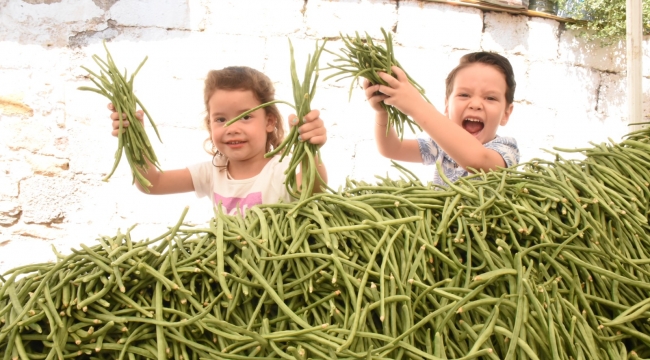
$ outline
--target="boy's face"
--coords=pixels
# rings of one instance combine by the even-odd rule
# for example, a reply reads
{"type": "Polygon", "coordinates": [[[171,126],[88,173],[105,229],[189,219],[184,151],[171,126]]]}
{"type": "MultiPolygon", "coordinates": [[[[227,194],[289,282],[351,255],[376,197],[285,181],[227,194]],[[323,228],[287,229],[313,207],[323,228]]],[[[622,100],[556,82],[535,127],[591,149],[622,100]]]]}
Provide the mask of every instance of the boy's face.
{"type": "Polygon", "coordinates": [[[507,87],[504,74],[492,66],[480,63],[475,63],[459,71],[455,78],[452,92],[446,100],[445,113],[450,119],[475,137],[483,144],[495,139],[498,126],[506,124],[513,109],[513,104],[507,104],[505,95],[507,87]]]}

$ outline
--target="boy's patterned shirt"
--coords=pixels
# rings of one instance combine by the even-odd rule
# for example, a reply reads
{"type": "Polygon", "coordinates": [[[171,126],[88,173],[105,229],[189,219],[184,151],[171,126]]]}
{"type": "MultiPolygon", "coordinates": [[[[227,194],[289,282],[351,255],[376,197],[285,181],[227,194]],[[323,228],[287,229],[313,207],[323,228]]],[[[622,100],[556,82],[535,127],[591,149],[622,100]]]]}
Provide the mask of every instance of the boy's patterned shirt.
{"type": "MultiPolygon", "coordinates": [[[[447,178],[454,182],[460,178],[469,175],[468,171],[461,167],[430,138],[427,137],[423,138],[418,138],[419,147],[424,165],[435,165],[436,161],[440,161],[442,170],[447,178]]],[[[510,137],[501,137],[497,135],[493,140],[487,143],[483,144],[486,148],[494,150],[502,156],[506,164],[507,168],[518,164],[520,159],[519,149],[515,139],[510,137]]],[[[439,174],[438,171],[435,171],[433,181],[434,184],[446,186],[439,174]]]]}

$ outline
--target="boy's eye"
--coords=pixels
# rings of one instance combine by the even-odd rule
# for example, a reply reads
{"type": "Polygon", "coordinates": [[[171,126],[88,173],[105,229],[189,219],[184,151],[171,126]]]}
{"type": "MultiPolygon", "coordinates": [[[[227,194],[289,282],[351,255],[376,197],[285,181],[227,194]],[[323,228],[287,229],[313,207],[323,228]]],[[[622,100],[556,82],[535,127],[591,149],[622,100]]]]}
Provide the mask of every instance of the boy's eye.
{"type": "Polygon", "coordinates": [[[241,118],[244,120],[248,120],[252,118],[252,117],[251,115],[247,115],[241,118]]]}
{"type": "Polygon", "coordinates": [[[227,120],[223,117],[216,117],[218,118],[213,118],[213,123],[217,123],[218,124],[227,122],[225,121],[227,120]]]}

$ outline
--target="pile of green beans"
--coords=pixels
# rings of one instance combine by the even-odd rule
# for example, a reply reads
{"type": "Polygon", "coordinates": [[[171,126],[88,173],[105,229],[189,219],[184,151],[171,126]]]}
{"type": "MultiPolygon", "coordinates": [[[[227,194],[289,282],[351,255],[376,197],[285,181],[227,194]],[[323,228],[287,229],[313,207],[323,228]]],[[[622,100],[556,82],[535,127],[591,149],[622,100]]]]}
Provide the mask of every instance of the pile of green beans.
{"type": "Polygon", "coordinates": [[[276,148],[265,154],[267,158],[274,156],[281,152],[281,161],[287,154],[292,154],[289,166],[286,172],[286,178],[285,185],[289,193],[295,198],[303,200],[313,193],[316,180],[320,180],[321,187],[326,187],[326,183],[321,179],[316,167],[322,164],[316,164],[316,157],[320,161],[320,149],[316,145],[298,140],[300,126],[304,124],[304,118],[311,110],[310,104],[314,97],[319,74],[317,70],[320,57],[325,45],[325,40],[320,47],[316,41],[314,55],[309,54],[302,83],[298,76],[294,56],[294,50],[290,39],[289,41],[291,61],[290,67],[292,86],[294,98],[294,104],[281,100],[274,100],[260,105],[235,117],[225,125],[228,126],[252,112],[273,104],[281,103],[291,106],[296,112],[298,123],[292,127],[288,135],[276,148]],[[302,170],[301,187],[297,183],[296,172],[299,165],[302,170]]]}
{"type": "Polygon", "coordinates": [[[400,179],[381,178],[374,184],[348,179],[340,191],[320,193],[295,203],[254,206],[244,217],[218,214],[205,226],[184,225],[184,215],[160,237],[132,240],[132,230],[98,238],[95,244],[75,249],[67,256],[56,251],[57,262],[21,266],[0,276],[0,353],[3,359],[274,359],[640,359],[650,357],[650,226],[650,130],[632,133],[620,143],[593,144],[589,149],[556,149],[554,161],[539,159],[497,172],[479,173],[442,187],[423,183],[403,167],[400,179]],[[566,160],[560,153],[581,152],[583,160],[566,160]]]}
{"type": "Polygon", "coordinates": [[[96,88],[83,86],[78,88],[79,90],[95,92],[108,98],[113,105],[116,112],[120,114],[119,121],[118,147],[115,153],[115,159],[112,171],[102,180],[107,181],[115,171],[124,153],[130,166],[134,183],[136,179],[146,192],[152,184],[141,174],[147,171],[150,162],[160,170],[158,160],[144,128],[136,116],[136,106],[140,106],[149,120],[160,141],[160,136],[156,126],[147,110],[133,91],[134,78],[146,61],[148,57],[143,60],[127,82],[127,74],[126,70],[121,74],[112,57],[104,39],[103,44],[106,51],[106,60],[102,60],[99,56],[93,55],[93,59],[100,68],[99,74],[82,65],[82,68],[88,72],[91,81],[95,84],[96,88]],[[123,127],[123,120],[128,120],[130,125],[126,128],[123,127]],[[122,114],[126,114],[126,119],[122,119],[122,114]]]}
{"type": "MultiPolygon", "coordinates": [[[[324,80],[339,76],[336,81],[352,77],[353,79],[350,85],[349,97],[351,97],[354,86],[359,77],[368,79],[371,84],[388,85],[385,81],[378,76],[377,72],[385,72],[392,76],[392,66],[397,66],[405,71],[408,79],[429,103],[424,88],[414,81],[395,58],[393,50],[393,42],[391,33],[386,31],[382,27],[381,31],[384,37],[385,47],[375,43],[368,33],[363,39],[357,32],[355,37],[340,34],[346,48],[340,49],[342,53],[336,53],[326,49],[326,51],[337,56],[333,64],[328,63],[329,69],[337,69],[337,73],[327,76],[324,80]]],[[[416,128],[421,131],[419,125],[395,107],[382,102],[381,105],[388,113],[388,123],[387,132],[394,126],[398,135],[402,140],[406,124],[414,133],[416,128]]]]}

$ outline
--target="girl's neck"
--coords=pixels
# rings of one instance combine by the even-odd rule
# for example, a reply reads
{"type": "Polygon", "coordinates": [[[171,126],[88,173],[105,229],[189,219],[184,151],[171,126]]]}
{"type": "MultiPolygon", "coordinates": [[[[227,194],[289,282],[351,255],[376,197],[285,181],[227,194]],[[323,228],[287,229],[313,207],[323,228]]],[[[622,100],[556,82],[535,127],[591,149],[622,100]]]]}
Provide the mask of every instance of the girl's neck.
{"type": "Polygon", "coordinates": [[[257,176],[271,159],[269,158],[262,157],[260,158],[249,159],[242,161],[228,159],[226,163],[226,168],[227,174],[230,179],[239,180],[248,179],[257,176]]]}

